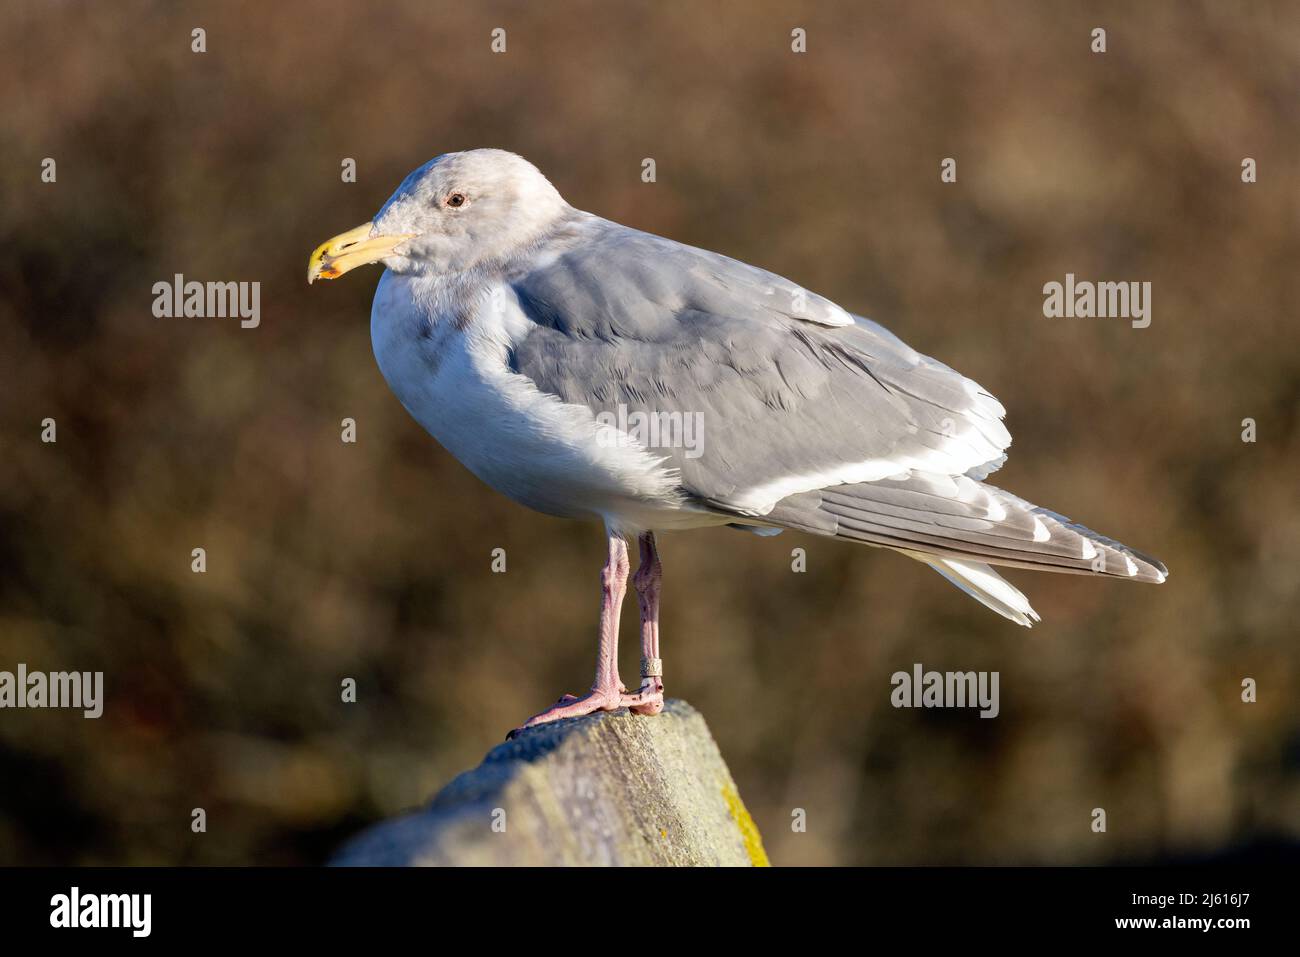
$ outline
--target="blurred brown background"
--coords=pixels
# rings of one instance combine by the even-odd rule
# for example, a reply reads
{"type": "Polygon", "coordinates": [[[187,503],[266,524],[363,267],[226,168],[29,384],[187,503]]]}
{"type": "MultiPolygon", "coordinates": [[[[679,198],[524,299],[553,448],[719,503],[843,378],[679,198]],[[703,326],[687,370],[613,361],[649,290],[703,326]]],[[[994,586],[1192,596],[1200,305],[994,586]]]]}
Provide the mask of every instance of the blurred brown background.
{"type": "MultiPolygon", "coordinates": [[[[1300,723],[1297,694],[1300,239],[1300,13],[1293,4],[835,3],[16,3],[0,25],[0,383],[0,668],[104,670],[107,708],[98,722],[66,712],[0,711],[0,863],[316,863],[363,824],[418,804],[535,710],[591,681],[601,531],[532,514],[483,487],[408,418],[375,369],[367,324],[377,268],[308,289],[305,258],[317,242],[370,218],[407,171],[440,152],[492,145],[527,155],[577,207],[764,266],[875,319],[985,385],[1007,405],[1015,446],[996,483],[1166,560],[1172,577],[1162,588],[1010,571],[1045,620],[1026,633],[901,556],[787,534],[767,541],[722,530],[664,536],[667,687],[705,713],[777,864],[1099,862],[1220,854],[1284,844],[1300,835],[1300,723]],[[1002,715],[891,709],[889,675],[911,667],[1000,670],[1002,715]],[[1065,276],[1153,282],[1153,324],[1042,317],[1042,285],[1065,276]],[[152,284],[186,278],[262,282],[262,326],[243,331],[233,319],[154,319],[152,284]],[[1259,680],[1259,704],[1240,703],[1244,676],[1259,680]],[[1092,27],[1108,29],[1108,53],[1089,52],[1092,27]],[[340,443],[342,417],[358,420],[359,443],[340,443]],[[958,159],[958,183],[940,184],[939,162],[958,159]],[[358,680],[359,703],[340,703],[340,680],[358,680]],[[191,808],[207,809],[208,833],[190,833],[191,808]],[[794,546],[808,548],[809,572],[791,574],[794,546]],[[340,182],[341,158],[357,159],[359,182],[340,182]],[[58,444],[39,442],[44,417],[58,420],[58,444]],[[207,548],[208,573],[190,573],[193,547],[207,548]],[[791,53],[791,28],[807,29],[808,53],[791,53]],[[493,55],[489,33],[506,27],[509,52],[493,55]],[[58,160],[56,185],[39,181],[44,156],[58,160]],[[208,53],[191,53],[191,28],[206,28],[208,53]],[[489,572],[495,547],[508,550],[508,574],[489,572]],[[1245,156],[1258,160],[1259,183],[1240,182],[1245,156]],[[1258,420],[1259,442],[1242,444],[1242,418],[1258,420]],[[793,807],[807,809],[808,833],[790,832],[793,807]],[[1110,815],[1105,836],[1088,829],[1096,806],[1110,815]],[[640,182],[642,158],[657,160],[658,183],[640,182]]],[[[635,672],[635,602],[624,610],[624,673],[635,672]]]]}

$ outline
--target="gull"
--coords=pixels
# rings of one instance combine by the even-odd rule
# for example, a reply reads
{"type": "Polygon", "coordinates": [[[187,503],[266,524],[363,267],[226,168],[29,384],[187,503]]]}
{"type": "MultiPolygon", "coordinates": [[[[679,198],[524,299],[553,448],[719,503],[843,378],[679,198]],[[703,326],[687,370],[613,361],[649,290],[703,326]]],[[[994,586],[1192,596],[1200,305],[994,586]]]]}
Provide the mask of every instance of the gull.
{"type": "Polygon", "coordinates": [[[983,481],[1006,460],[1005,409],[987,390],[942,363],[912,349],[886,328],[769,271],[601,218],[570,206],[537,167],[509,151],[479,149],[440,155],[409,174],[371,221],[324,242],[310,256],[307,279],[336,278],[362,264],[383,263],[370,317],[373,351],[386,382],[413,418],[479,479],[516,502],[549,515],[602,522],[609,550],[602,570],[596,677],[587,695],[567,695],[522,726],[622,708],[649,716],[664,708],[659,622],[662,569],[655,532],[722,525],[766,536],[788,529],[894,550],[928,565],[991,610],[1025,627],[1040,619],[1023,594],[993,570],[994,565],[1159,583],[1168,575],[1163,563],[983,481]],[[641,685],[630,693],[617,672],[617,628],[630,570],[628,539],[637,538],[640,564],[632,580],[640,605],[641,685]]]}

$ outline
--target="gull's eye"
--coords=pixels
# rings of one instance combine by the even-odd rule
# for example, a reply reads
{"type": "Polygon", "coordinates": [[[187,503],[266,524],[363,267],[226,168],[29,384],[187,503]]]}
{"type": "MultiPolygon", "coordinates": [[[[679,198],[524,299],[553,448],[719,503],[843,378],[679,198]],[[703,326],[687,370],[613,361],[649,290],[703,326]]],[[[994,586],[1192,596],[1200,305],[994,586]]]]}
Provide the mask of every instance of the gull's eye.
{"type": "Polygon", "coordinates": [[[466,198],[462,193],[457,192],[449,195],[445,200],[445,204],[450,207],[460,207],[464,205],[466,198]]]}

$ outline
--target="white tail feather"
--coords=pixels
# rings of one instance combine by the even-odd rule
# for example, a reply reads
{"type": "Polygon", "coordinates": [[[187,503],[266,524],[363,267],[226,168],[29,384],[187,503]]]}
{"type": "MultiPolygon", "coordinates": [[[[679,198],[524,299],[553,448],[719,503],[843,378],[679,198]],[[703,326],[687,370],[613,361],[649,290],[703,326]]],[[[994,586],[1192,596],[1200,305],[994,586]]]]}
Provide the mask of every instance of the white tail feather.
{"type": "Polygon", "coordinates": [[[1040,618],[1022,593],[994,571],[988,564],[973,561],[945,558],[908,551],[908,555],[928,564],[954,585],[997,613],[1025,627],[1029,627],[1040,618]]]}

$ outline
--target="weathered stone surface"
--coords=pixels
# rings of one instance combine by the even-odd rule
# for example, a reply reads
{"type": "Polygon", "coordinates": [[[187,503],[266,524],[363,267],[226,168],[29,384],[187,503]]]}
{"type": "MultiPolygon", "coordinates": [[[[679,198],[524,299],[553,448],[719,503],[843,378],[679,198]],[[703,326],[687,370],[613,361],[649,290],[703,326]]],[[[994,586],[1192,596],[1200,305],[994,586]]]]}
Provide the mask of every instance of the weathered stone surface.
{"type": "Polygon", "coordinates": [[[646,718],[621,711],[568,720],[532,729],[493,749],[479,766],[456,777],[423,811],[375,826],[348,844],[332,863],[340,865],[767,865],[761,839],[701,714],[683,701],[670,700],[661,715],[646,718]]]}

